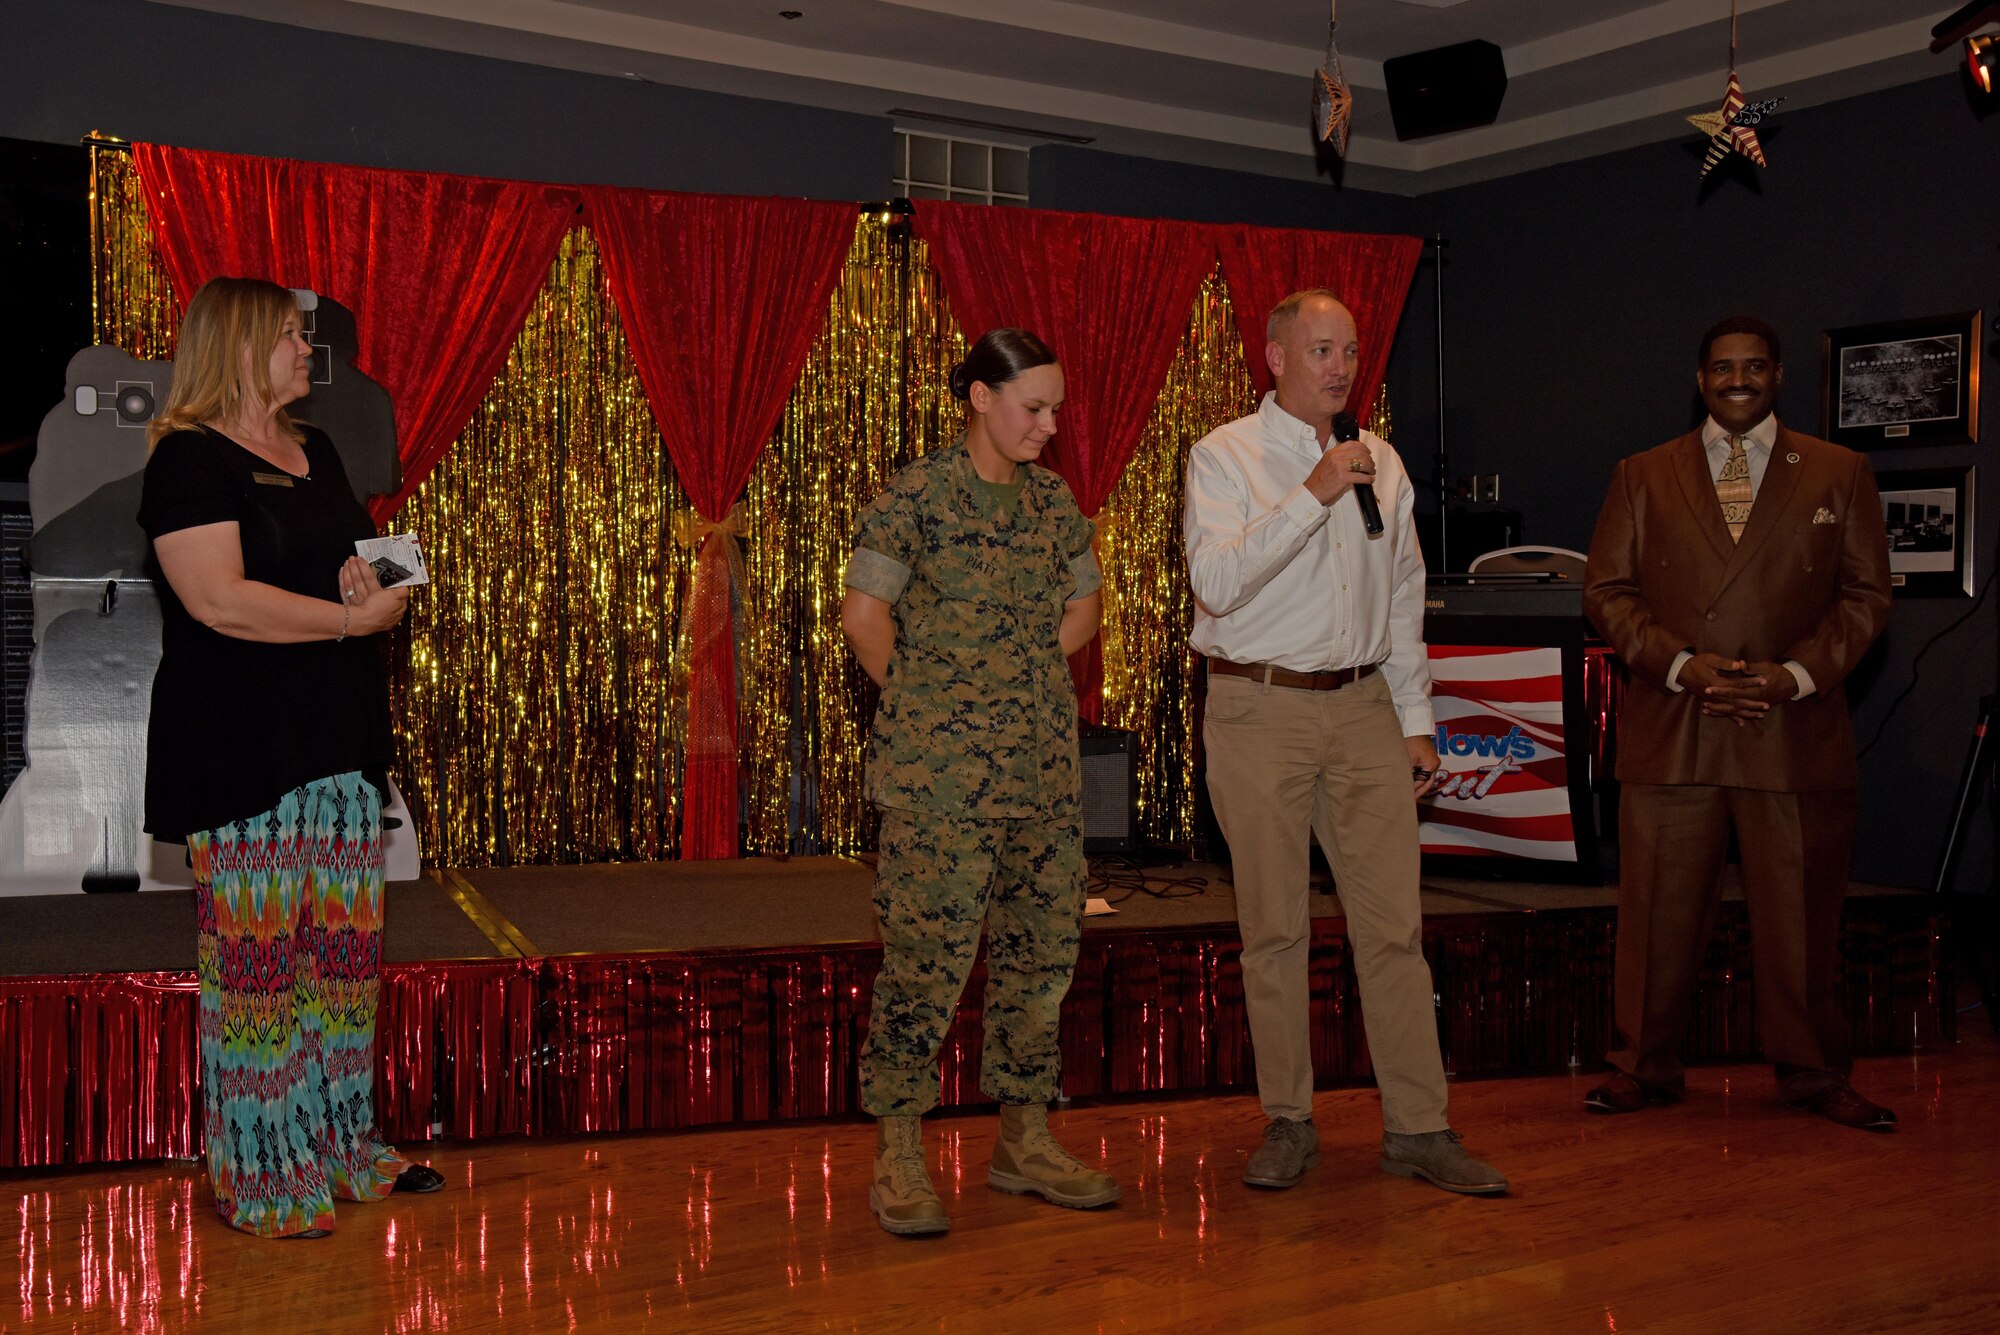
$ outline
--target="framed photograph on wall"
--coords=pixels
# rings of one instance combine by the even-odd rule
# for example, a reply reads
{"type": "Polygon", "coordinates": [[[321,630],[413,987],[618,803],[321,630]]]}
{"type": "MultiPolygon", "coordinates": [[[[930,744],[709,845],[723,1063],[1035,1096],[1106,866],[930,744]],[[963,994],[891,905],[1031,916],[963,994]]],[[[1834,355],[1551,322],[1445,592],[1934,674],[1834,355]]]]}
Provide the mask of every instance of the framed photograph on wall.
{"type": "Polygon", "coordinates": [[[1972,597],[1974,589],[1973,547],[1976,531],[1974,468],[1970,465],[1935,469],[1882,471],[1876,474],[1889,541],[1892,588],[1899,595],[1926,597],[1972,597]]]}
{"type": "Polygon", "coordinates": [[[1976,442],[1979,422],[1980,311],[1921,319],[1880,323],[1830,330],[1823,335],[1822,436],[1832,441],[1856,449],[1976,442]]]}

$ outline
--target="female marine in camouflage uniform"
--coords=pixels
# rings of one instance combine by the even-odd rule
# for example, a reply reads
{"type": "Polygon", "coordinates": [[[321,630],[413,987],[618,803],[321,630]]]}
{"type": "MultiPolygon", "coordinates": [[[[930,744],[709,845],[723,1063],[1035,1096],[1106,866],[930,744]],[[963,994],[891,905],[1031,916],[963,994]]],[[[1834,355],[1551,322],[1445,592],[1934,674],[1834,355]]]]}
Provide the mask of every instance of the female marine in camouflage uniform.
{"type": "Polygon", "coordinates": [[[843,625],[860,664],[881,687],[868,764],[869,797],[882,810],[881,850],[874,895],[885,953],[860,1066],[862,1101],[880,1127],[871,1206],[884,1228],[898,1234],[943,1232],[950,1223],[925,1171],[919,1118],[939,1102],[937,1058],[986,926],[988,974],[981,1089],[1003,1105],[988,1184],[1079,1209],[1108,1204],[1120,1195],[1116,1181],[1069,1156],[1049,1135],[1046,1106],[1059,1088],[1058,1014],[1078,954],[1083,900],[1077,704],[1065,657],[1086,644],[1099,625],[1100,577],[1090,546],[1091,529],[1061,478],[1033,464],[1054,434],[1065,382],[1053,353],[1031,333],[1001,328],[983,336],[952,375],[951,388],[971,409],[963,440],[903,469],[862,515],[846,580],[843,625]]]}

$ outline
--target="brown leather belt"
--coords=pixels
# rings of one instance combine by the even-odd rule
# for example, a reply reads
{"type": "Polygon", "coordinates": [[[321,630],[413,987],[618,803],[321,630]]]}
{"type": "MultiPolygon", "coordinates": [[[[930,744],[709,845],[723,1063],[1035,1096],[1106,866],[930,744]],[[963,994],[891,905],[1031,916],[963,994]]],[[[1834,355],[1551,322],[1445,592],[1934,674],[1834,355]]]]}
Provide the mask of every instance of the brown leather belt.
{"type": "Polygon", "coordinates": [[[1303,673],[1267,664],[1243,664],[1211,657],[1207,662],[1208,673],[1248,678],[1277,687],[1318,691],[1337,690],[1374,674],[1379,666],[1375,664],[1323,672],[1303,673]]]}

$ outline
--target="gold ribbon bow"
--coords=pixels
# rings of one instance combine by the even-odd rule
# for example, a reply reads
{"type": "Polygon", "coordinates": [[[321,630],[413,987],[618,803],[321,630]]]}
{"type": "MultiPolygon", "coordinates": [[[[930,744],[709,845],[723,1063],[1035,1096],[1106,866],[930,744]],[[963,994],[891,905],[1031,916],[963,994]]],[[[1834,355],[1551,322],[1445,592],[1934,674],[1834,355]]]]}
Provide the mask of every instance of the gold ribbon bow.
{"type": "Polygon", "coordinates": [[[677,517],[675,523],[675,540],[682,547],[697,547],[711,534],[720,533],[731,539],[740,539],[744,532],[743,508],[740,501],[733,505],[721,521],[709,521],[697,511],[691,508],[677,517]]]}

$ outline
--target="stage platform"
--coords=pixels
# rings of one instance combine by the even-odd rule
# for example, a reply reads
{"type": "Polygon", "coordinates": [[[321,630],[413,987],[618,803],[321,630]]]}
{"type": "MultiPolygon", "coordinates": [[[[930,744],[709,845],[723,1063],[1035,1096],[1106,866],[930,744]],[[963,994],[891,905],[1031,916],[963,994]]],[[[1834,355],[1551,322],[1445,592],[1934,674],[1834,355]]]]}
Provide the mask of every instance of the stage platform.
{"type": "MultiPolygon", "coordinates": [[[[865,861],[815,858],[442,871],[388,887],[378,1062],[378,1116],[392,1141],[595,1133],[840,1115],[856,1112],[855,1065],[879,957],[865,861]]],[[[193,1156],[199,1152],[193,915],[189,892],[0,899],[0,1166],[19,1167],[193,1156]]],[[[1088,918],[1077,975],[1064,1009],[1065,1094],[1080,1098],[1241,1088],[1253,1077],[1228,870],[1209,864],[1138,865],[1094,858],[1091,891],[1118,911],[1088,918]]],[[[1609,1046],[1614,888],[1426,876],[1423,904],[1447,1067],[1460,1078],[1596,1066],[1609,1046]]],[[[1917,891],[1854,885],[1844,923],[1845,997],[1858,1053],[1926,1048],[1952,1038],[1950,962],[1937,902],[1917,891]]],[[[1365,1083],[1370,1073],[1339,899],[1325,883],[1313,897],[1314,1051],[1322,1085],[1365,1083]]],[[[1755,1059],[1754,988],[1746,914],[1732,892],[1706,964],[1688,1050],[1697,1062],[1755,1059]]],[[[976,1103],[983,973],[977,968],[942,1056],[944,1103],[976,1103]]]]}

